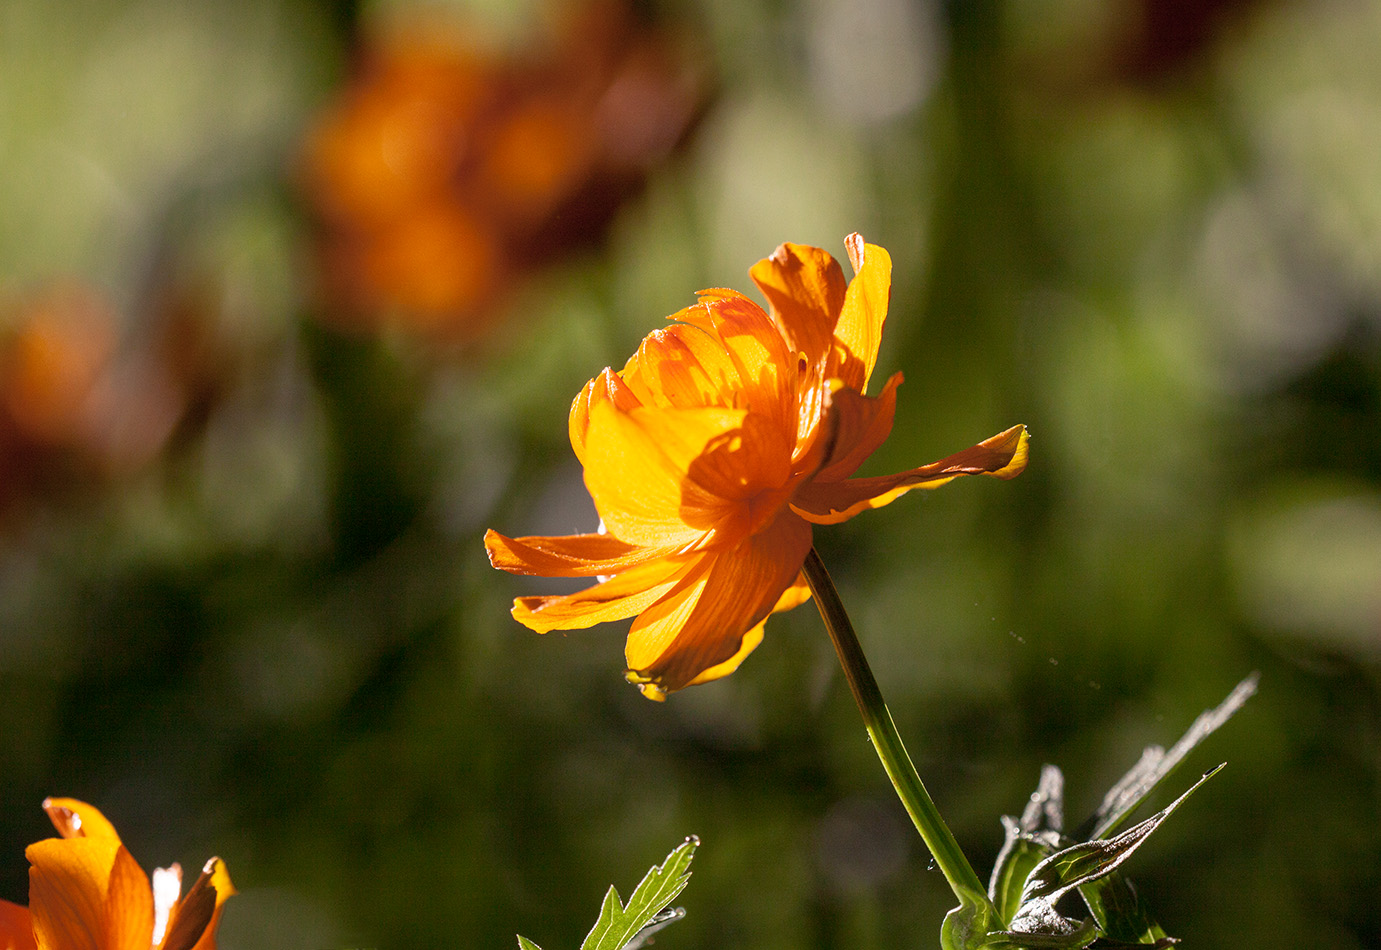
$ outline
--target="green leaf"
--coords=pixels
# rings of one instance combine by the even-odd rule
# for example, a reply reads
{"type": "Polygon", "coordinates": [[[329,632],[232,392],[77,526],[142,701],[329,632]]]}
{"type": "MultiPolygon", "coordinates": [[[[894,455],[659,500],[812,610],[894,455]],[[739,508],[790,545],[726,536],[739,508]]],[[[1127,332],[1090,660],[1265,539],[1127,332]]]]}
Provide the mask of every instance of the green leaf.
{"type": "Polygon", "coordinates": [[[621,904],[617,890],[612,885],[606,893],[598,920],[582,944],[581,950],[631,950],[642,945],[647,936],[681,916],[679,911],[663,912],[688,883],[690,862],[700,841],[693,835],[672,852],[661,865],[652,867],[636,888],[626,904],[621,904]]]}
{"type": "MultiPolygon", "coordinates": [[[[1220,769],[1221,765],[1206,773],[1191,788],[1160,812],[1113,838],[1079,843],[1056,853],[1037,864],[1028,877],[1022,893],[1020,906],[1009,925],[1011,932],[1074,941],[1094,919],[1090,918],[1079,924],[1055,910],[1058,903],[1072,888],[1083,888],[1106,877],[1122,864],[1191,794],[1220,769]]],[[[1088,946],[1075,942],[1018,944],[1012,946],[1088,946]]]]}
{"type": "Polygon", "coordinates": [[[998,913],[1002,927],[1009,926],[1019,907],[1025,880],[1038,863],[1060,849],[1063,817],[1063,775],[1057,767],[1048,764],[1043,767],[1039,783],[1020,819],[1005,816],[1001,818],[1006,834],[1004,844],[997,858],[989,884],[989,896],[998,913]]]}
{"type": "Polygon", "coordinates": [[[1107,794],[1094,814],[1077,829],[1073,836],[1075,840],[1101,839],[1114,831],[1149,794],[1178,767],[1189,752],[1236,713],[1256,691],[1259,674],[1254,672],[1242,680],[1220,705],[1201,714],[1186,733],[1168,752],[1159,746],[1152,746],[1145,749],[1139,761],[1107,794]]]}
{"type": "Polygon", "coordinates": [[[1108,875],[1080,886],[1079,891],[1104,935],[1111,940],[1133,945],[1167,945],[1174,942],[1152,918],[1131,882],[1119,871],[1115,870],[1108,875]]]}
{"type": "Polygon", "coordinates": [[[535,943],[518,934],[517,938],[520,950],[542,950],[535,943]]]}

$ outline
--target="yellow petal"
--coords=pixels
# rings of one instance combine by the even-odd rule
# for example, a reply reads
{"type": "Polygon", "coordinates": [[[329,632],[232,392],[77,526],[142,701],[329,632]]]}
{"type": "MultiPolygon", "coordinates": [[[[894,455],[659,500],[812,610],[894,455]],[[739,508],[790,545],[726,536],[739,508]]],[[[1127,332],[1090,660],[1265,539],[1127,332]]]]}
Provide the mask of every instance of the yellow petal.
{"type": "Polygon", "coordinates": [[[750,276],[768,300],[779,328],[792,350],[804,353],[810,366],[823,368],[832,346],[835,325],[845,301],[846,283],[842,270],[833,257],[821,248],[786,243],[779,246],[770,257],[762,259],[750,269],[750,276]]]}
{"type": "Polygon", "coordinates": [[[745,655],[744,638],[774,610],[799,577],[800,568],[811,543],[811,526],[785,512],[768,529],[745,540],[735,548],[703,556],[702,561],[667,596],[640,614],[630,630],[626,650],[630,681],[655,685],[655,692],[671,692],[684,687],[702,675],[745,655]]]}
{"type": "Polygon", "coordinates": [[[536,632],[545,633],[557,629],[582,629],[604,622],[627,619],[641,612],[670,591],[695,560],[691,557],[678,559],[662,559],[647,565],[632,568],[594,586],[570,595],[517,598],[512,611],[514,618],[536,632]]]}
{"type": "Polygon", "coordinates": [[[41,805],[63,838],[85,837],[110,839],[119,842],[120,838],[114,827],[97,808],[84,802],[70,798],[48,797],[41,805]]]}
{"type": "Polygon", "coordinates": [[[644,405],[655,405],[668,408],[729,407],[734,405],[742,385],[737,369],[717,336],[697,326],[678,324],[649,333],[620,374],[628,386],[644,405]]]}
{"type": "Polygon", "coordinates": [[[959,476],[981,474],[1006,479],[1014,478],[1025,468],[1028,449],[1028,436],[1025,427],[1019,425],[945,459],[897,475],[829,482],[816,479],[798,489],[791,499],[791,509],[802,518],[817,524],[839,523],[866,509],[882,507],[909,491],[918,488],[935,488],[959,476]]]}
{"type": "Polygon", "coordinates": [[[146,877],[123,846],[108,837],[81,837],[70,839],[44,839],[25,850],[30,863],[30,907],[38,950],[146,950],[150,947],[153,922],[153,900],[146,877]]]}
{"type": "Polygon", "coordinates": [[[31,917],[28,909],[4,900],[0,900],[0,950],[38,950],[33,934],[31,917]]]}
{"type": "Polygon", "coordinates": [[[769,316],[752,300],[734,291],[712,290],[699,292],[699,303],[671,317],[704,330],[716,339],[737,374],[738,380],[728,404],[782,420],[794,416],[794,395],[797,388],[797,355],[769,316]]]}
{"type": "Polygon", "coordinates": [[[483,538],[492,567],[516,574],[551,577],[566,577],[611,575],[674,553],[677,549],[673,547],[654,548],[630,544],[619,540],[608,534],[590,534],[552,537],[532,536],[514,539],[489,530],[483,538]]]}
{"type": "Polygon", "coordinates": [[[733,512],[729,503],[689,477],[690,468],[715,438],[731,436],[743,425],[745,410],[711,408],[676,410],[635,409],[625,413],[604,402],[591,406],[590,424],[586,436],[585,484],[609,533],[629,543],[657,547],[691,545],[733,512]]]}
{"type": "Polygon", "coordinates": [[[848,253],[856,274],[849,284],[838,321],[834,328],[835,347],[826,375],[840,377],[847,387],[864,393],[876,362],[890,297],[891,259],[887,251],[879,246],[868,244],[856,233],[845,239],[848,253]]]}
{"type": "Polygon", "coordinates": [[[640,404],[637,398],[618,375],[607,367],[600,375],[591,380],[573,400],[568,421],[569,436],[574,452],[581,464],[585,464],[585,440],[592,404],[609,403],[621,409],[630,409],[640,404]]]}

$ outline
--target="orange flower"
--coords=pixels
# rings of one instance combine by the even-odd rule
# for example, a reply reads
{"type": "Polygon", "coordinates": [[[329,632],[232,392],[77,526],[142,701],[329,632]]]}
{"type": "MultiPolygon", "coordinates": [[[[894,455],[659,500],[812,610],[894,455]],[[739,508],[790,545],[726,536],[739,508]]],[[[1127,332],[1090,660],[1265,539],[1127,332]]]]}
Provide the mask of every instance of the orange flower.
{"type": "Polygon", "coordinates": [[[42,840],[25,849],[30,865],[30,905],[28,909],[0,900],[0,950],[216,950],[215,934],[225,899],[235,893],[223,861],[212,857],[185,896],[181,896],[181,869],[178,864],[154,871],[153,886],[122,843],[113,826],[96,808],[73,799],[49,798],[42,805],[62,837],[42,840]]]}
{"type": "Polygon", "coordinates": [[[727,675],[761,642],[767,616],[798,605],[810,597],[800,569],[812,543],[812,524],[835,524],[917,488],[934,488],[960,475],[983,474],[1012,479],[1026,467],[1027,431],[1019,425],[941,461],[887,477],[849,478],[890,433],[901,372],[891,376],[877,397],[864,395],[875,363],[890,292],[891,257],[855,234],[845,240],[856,275],[847,285],[839,264],[820,248],[785,244],[749,272],[771,306],[770,314],[736,291],[702,290],[697,303],[670,318],[681,322],[649,334],[620,373],[607,368],[574,399],[569,421],[571,441],[603,525],[599,534],[511,539],[490,530],[484,539],[493,566],[514,573],[547,576],[602,576],[597,585],[572,595],[518,598],[512,615],[533,630],[573,629],[636,616],[626,642],[627,676],[650,698],[727,675]]]}

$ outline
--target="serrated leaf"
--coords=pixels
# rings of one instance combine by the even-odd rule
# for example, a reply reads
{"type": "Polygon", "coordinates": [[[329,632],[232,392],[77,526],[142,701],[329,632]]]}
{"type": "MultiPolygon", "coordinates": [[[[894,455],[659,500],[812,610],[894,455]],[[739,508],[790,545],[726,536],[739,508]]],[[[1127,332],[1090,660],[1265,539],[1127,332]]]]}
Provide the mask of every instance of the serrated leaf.
{"type": "Polygon", "coordinates": [[[520,950],[540,950],[540,947],[526,938],[518,934],[517,939],[520,950]]]}
{"type": "Polygon", "coordinates": [[[1101,839],[1113,832],[1150,793],[1179,766],[1188,753],[1235,714],[1256,691],[1260,673],[1253,672],[1239,683],[1222,703],[1198,716],[1187,732],[1167,751],[1158,746],[1147,747],[1136,764],[1109,791],[1095,812],[1073,834],[1075,840],[1101,839]]]}
{"type": "Polygon", "coordinates": [[[617,891],[612,885],[606,893],[598,920],[581,945],[581,950],[626,950],[646,927],[663,927],[676,917],[658,917],[688,883],[690,863],[700,840],[692,836],[674,850],[661,865],[652,867],[635,889],[625,905],[621,902],[617,891]]]}

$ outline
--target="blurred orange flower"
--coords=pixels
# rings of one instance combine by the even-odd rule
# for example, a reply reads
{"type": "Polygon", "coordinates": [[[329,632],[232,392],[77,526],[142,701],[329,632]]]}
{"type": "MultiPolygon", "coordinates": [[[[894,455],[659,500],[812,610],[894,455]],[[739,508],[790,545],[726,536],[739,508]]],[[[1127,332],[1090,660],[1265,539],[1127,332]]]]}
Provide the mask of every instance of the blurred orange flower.
{"type": "Polygon", "coordinates": [[[0,950],[216,950],[215,934],[225,900],[235,892],[223,861],[212,857],[188,892],[181,896],[181,869],[178,864],[154,871],[153,884],[135,862],[109,821],[94,807],[73,799],[49,798],[42,805],[62,837],[42,840],[25,849],[30,865],[30,904],[28,909],[0,900],[0,950]]]}
{"type": "Polygon", "coordinates": [[[321,290],[332,316],[367,328],[391,323],[461,340],[481,332],[495,300],[525,271],[576,244],[597,238],[620,203],[684,135],[704,98],[700,78],[658,33],[636,22],[627,5],[609,0],[578,7],[549,48],[502,53],[476,46],[470,30],[439,20],[395,21],[375,28],[363,45],[358,73],[309,134],[304,150],[304,182],[319,219],[321,290]]]}
{"type": "Polygon", "coordinates": [[[491,530],[484,539],[493,566],[513,573],[546,576],[600,576],[597,585],[569,596],[522,597],[515,601],[513,616],[538,633],[635,617],[626,645],[627,675],[650,698],[727,675],[760,643],[768,615],[802,604],[810,595],[799,571],[812,543],[812,525],[839,523],[866,509],[880,507],[912,489],[936,487],[962,475],[985,474],[1007,479],[1020,474],[1027,461],[1027,430],[1019,425],[936,463],[885,477],[849,478],[890,433],[902,373],[893,374],[877,397],[864,395],[874,367],[890,294],[891,257],[855,234],[845,241],[856,275],[847,285],[840,265],[822,249],[785,243],[749,273],[770,304],[770,314],[739,292],[721,289],[701,291],[698,303],[670,317],[680,322],[650,334],[620,372],[607,369],[576,396],[569,417],[570,438],[603,525],[600,534],[510,539],[491,530]]]}

